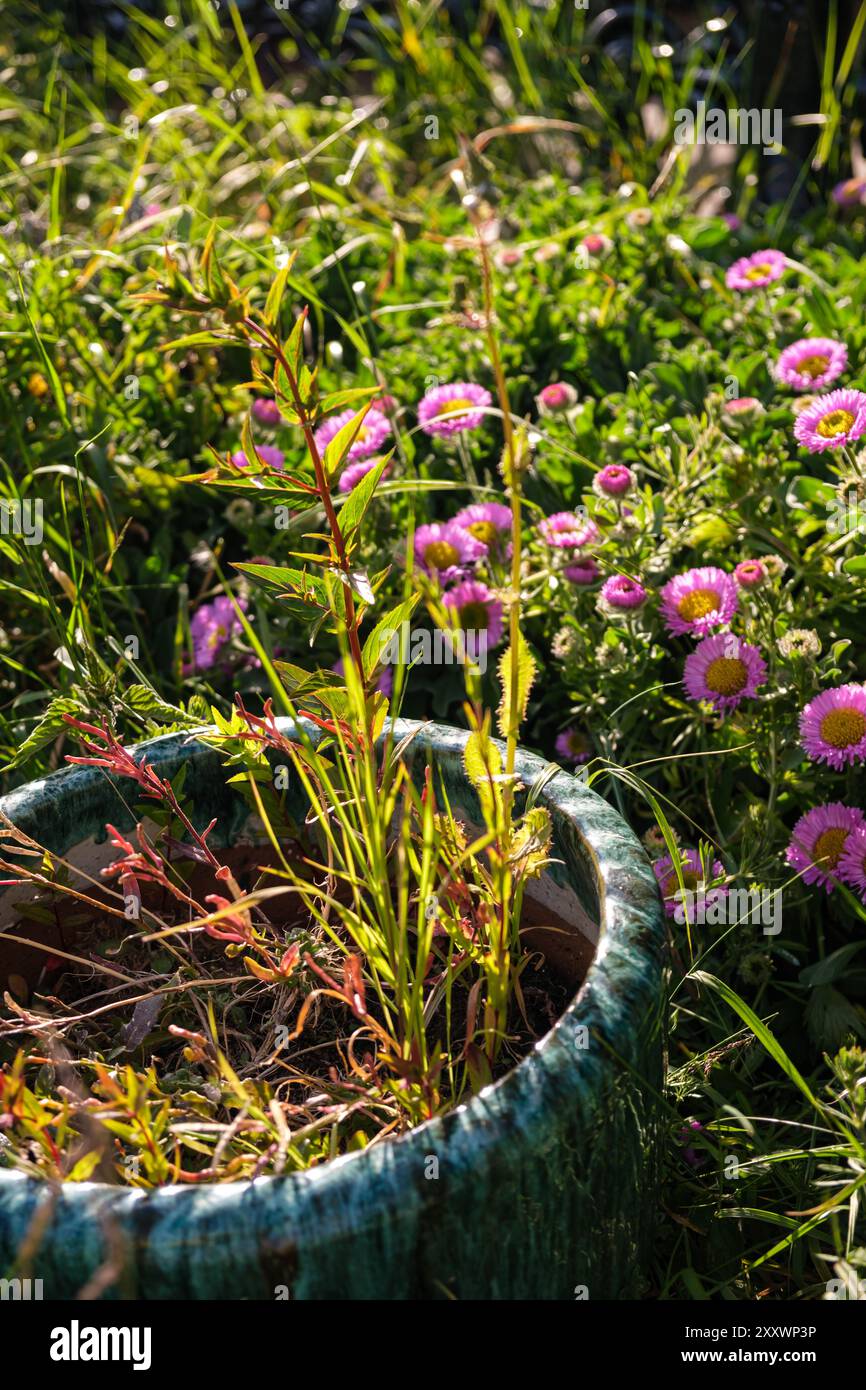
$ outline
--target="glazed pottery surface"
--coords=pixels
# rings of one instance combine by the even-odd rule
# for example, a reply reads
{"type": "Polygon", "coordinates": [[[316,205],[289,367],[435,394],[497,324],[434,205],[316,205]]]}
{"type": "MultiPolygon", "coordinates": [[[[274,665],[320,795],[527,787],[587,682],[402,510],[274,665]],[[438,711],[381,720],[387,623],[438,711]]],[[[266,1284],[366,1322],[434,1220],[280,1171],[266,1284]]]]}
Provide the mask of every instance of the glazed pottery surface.
{"type": "MultiPolygon", "coordinates": [[[[405,1135],[300,1174],[226,1184],[141,1190],[91,1182],[53,1187],[0,1166],[0,1277],[20,1273],[42,1278],[46,1297],[73,1298],[111,1255],[121,1251],[121,1272],[104,1296],[161,1299],[627,1298],[640,1295],[655,1209],[662,1055],[662,914],[655,880],[640,844],[616,811],[575,777],[520,751],[516,767],[526,794],[536,783],[554,821],[553,863],[530,891],[532,921],[554,917],[569,927],[572,955],[592,962],[577,993],[554,1027],[511,1072],[455,1110],[405,1135]],[[25,1243],[36,1251],[25,1270],[17,1260],[25,1243]]],[[[74,766],[0,798],[0,810],[48,849],[93,872],[114,857],[104,831],[107,819],[123,830],[146,817],[146,804],[135,806],[131,784],[116,782],[98,769],[74,766]]],[[[218,817],[213,844],[256,843],[256,828],[214,749],[188,735],[166,735],[136,748],[164,778],[188,764],[184,792],[199,827],[218,817]]],[[[466,733],[447,726],[399,722],[397,735],[415,734],[407,754],[417,779],[430,761],[460,816],[477,824],[481,813],[461,762],[466,733]]],[[[0,935],[15,919],[16,886],[0,894],[0,935]]],[[[288,809],[302,819],[306,808],[302,788],[290,779],[288,809]]]]}

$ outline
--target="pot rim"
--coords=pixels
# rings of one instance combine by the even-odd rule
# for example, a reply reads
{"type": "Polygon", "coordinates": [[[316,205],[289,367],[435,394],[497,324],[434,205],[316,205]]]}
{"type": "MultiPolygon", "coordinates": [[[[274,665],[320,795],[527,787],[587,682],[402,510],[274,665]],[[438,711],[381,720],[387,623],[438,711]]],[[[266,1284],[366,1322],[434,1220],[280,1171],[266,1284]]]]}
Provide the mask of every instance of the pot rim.
{"type": "MultiPolygon", "coordinates": [[[[60,1183],[32,1178],[14,1169],[0,1168],[0,1202],[11,1200],[18,1206],[27,1187],[28,1198],[15,1223],[24,1235],[24,1215],[33,1216],[35,1195],[48,1188],[61,1193],[61,1206],[69,1215],[110,1211],[125,1225],[138,1204],[160,1207],[182,1203],[191,1218],[185,1229],[205,1223],[214,1206],[235,1211],[241,1221],[250,1219],[253,1194],[266,1205],[277,1184],[285,1202],[281,1219],[298,1216],[300,1225],[313,1204],[321,1222],[323,1198],[337,1200],[347,1184],[368,1182],[370,1191],[393,1196],[396,1170],[404,1169],[407,1182],[414,1185],[419,1165],[433,1149],[458,1162],[494,1146],[503,1126],[519,1131],[525,1106],[580,1104],[589,1090],[597,1088],[604,1072],[644,1072],[644,1032],[659,1015],[664,922],[657,884],[642,846],[615,808],[576,778],[560,769],[550,776],[551,762],[518,748],[516,771],[525,788],[545,777],[539,801],[572,823],[594,870],[598,894],[600,937],[582,985],[552,1027],[510,1071],[458,1106],[390,1140],[295,1173],[200,1185],[169,1184],[147,1190],[100,1182],[60,1183]],[[602,1045],[592,1049],[585,1044],[590,1036],[602,1045]]],[[[74,765],[0,796],[0,810],[29,833],[35,833],[40,804],[75,787],[96,796],[105,790],[101,769],[74,765]]],[[[185,733],[168,733],[133,746],[131,751],[145,754],[156,768],[177,757],[218,756],[215,749],[195,741],[205,727],[185,733]]],[[[432,721],[394,720],[397,740],[414,733],[415,742],[441,753],[461,751],[468,732],[432,721]]],[[[276,723],[285,732],[301,723],[314,733],[307,722],[281,718],[276,723]]]]}

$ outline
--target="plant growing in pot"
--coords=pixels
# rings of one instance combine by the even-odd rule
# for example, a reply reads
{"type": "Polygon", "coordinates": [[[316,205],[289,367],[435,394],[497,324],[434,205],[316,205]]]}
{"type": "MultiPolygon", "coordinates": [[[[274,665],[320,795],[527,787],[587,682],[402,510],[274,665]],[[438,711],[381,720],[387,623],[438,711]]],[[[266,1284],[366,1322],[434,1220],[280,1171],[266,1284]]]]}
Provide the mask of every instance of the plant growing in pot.
{"type": "MultiPolygon", "coordinates": [[[[375,460],[337,508],[331,487],[370,425],[369,401],[322,441],[322,419],[371,392],[322,395],[303,360],[304,314],[283,342],[279,309],[292,267],[282,270],[259,316],[221,270],[210,237],[195,282],[170,262],[152,299],[207,315],[212,324],[196,341],[243,342],[253,351],[254,382],[305,437],[306,462],[289,473],[258,453],[248,421],[242,458],[220,459],[206,477],[213,486],[272,490],[311,504],[309,546],[280,564],[239,565],[252,580],[276,587],[300,619],[337,636],[342,671],[304,671],[269,654],[229,586],[225,595],[271,682],[273,697],[256,713],[239,700],[231,718],[177,734],[128,751],[107,724],[66,717],[83,742],[74,768],[4,799],[0,967],[16,981],[2,1026],[0,1264],[35,1271],[58,1297],[86,1289],[115,1296],[320,1297],[626,1296],[637,1291],[652,1215],[653,1156],[660,1063],[660,915],[655,884],[636,842],[611,808],[573,778],[518,750],[518,732],[536,668],[520,629],[522,474],[529,454],[511,414],[492,324],[489,256],[479,235],[491,355],[505,440],[502,470],[510,511],[508,545],[489,561],[510,569],[499,590],[473,582],[454,600],[461,542],[437,533],[416,556],[410,532],[404,599],[380,617],[376,597],[383,581],[358,567],[361,524],[390,459],[375,460]],[[466,732],[409,724],[398,716],[406,663],[396,662],[391,699],[380,689],[384,651],[420,604],[464,665],[466,732]],[[507,639],[499,664],[499,743],[482,700],[481,668],[504,615],[507,639]]],[[[440,414],[459,423],[474,401],[451,395],[440,414]]]]}

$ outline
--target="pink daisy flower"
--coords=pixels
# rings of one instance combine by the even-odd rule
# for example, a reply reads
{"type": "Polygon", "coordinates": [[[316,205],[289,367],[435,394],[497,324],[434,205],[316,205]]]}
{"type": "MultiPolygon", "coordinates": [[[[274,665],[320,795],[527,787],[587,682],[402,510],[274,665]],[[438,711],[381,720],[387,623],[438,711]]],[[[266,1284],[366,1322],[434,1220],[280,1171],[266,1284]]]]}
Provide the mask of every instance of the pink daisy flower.
{"type": "MultiPolygon", "coordinates": [[[[390,422],[381,411],[371,407],[367,413],[346,458],[351,462],[367,458],[379,452],[383,444],[391,432],[390,422]]],[[[326,420],[315,430],[314,439],[319,453],[323,455],[327,446],[343,427],[355,418],[357,412],[348,409],[326,420]]]]}
{"type": "Polygon", "coordinates": [[[629,467],[619,464],[611,464],[604,467],[595,475],[592,486],[597,495],[608,497],[619,497],[628,492],[634,486],[634,474],[629,467]]]}
{"type": "Polygon", "coordinates": [[[736,397],[725,401],[723,405],[723,411],[731,418],[732,422],[749,422],[763,412],[763,405],[757,398],[750,396],[736,397]]]}
{"type": "Polygon", "coordinates": [[[797,441],[811,452],[820,452],[843,445],[860,438],[866,430],[866,393],[850,388],[841,388],[821,396],[805,410],[798,414],[794,424],[794,434],[797,441]]]}
{"type": "MultiPolygon", "coordinates": [[[[338,484],[339,491],[343,493],[350,493],[360,482],[378,463],[380,459],[372,457],[347,464],[341,473],[338,484]]],[[[387,466],[383,471],[381,476],[383,480],[388,474],[390,470],[387,466]]]]}
{"type": "Polygon", "coordinates": [[[753,290],[766,286],[781,278],[786,268],[786,260],[784,254],[774,249],[768,249],[736,260],[726,273],[726,284],[728,288],[743,291],[753,290]]]}
{"type": "Polygon", "coordinates": [[[276,399],[257,397],[252,403],[252,414],[257,421],[268,428],[276,427],[281,421],[281,414],[276,399]]]}
{"type": "Polygon", "coordinates": [[[580,563],[568,566],[563,571],[564,576],[569,582],[581,586],[592,585],[599,577],[599,568],[594,556],[581,557],[580,563]]]}
{"type": "Polygon", "coordinates": [[[544,541],[553,548],[577,550],[600,540],[600,531],[595,522],[572,511],[562,511],[542,519],[538,526],[539,533],[544,541]]]}
{"type": "Polygon", "coordinates": [[[599,600],[609,607],[619,609],[634,609],[643,605],[647,599],[647,591],[641,583],[624,575],[616,575],[606,580],[600,591],[599,600]]]}
{"type": "Polygon", "coordinates": [[[444,523],[434,523],[421,526],[415,533],[414,550],[416,563],[424,572],[443,581],[447,581],[457,577],[463,566],[473,563],[484,556],[486,552],[485,546],[454,520],[444,523]]]}
{"type": "Polygon", "coordinates": [[[505,270],[513,268],[523,260],[524,254],[522,247],[516,244],[500,245],[495,252],[494,259],[498,268],[505,270]]]}
{"type": "Polygon", "coordinates": [[[485,547],[485,551],[493,550],[495,554],[504,553],[506,541],[511,536],[512,526],[511,508],[501,503],[490,502],[473,504],[464,508],[456,514],[453,520],[485,547]]]}
{"type": "MultiPolygon", "coordinates": [[[[231,599],[225,595],[220,595],[210,602],[199,605],[190,620],[190,633],[193,649],[192,663],[185,668],[185,674],[210,669],[215,665],[225,645],[236,635],[242,631],[242,625],[231,599]]],[[[237,604],[244,612],[247,608],[247,601],[241,597],[237,604]]]]}
{"type": "Polygon", "coordinates": [[[852,833],[866,823],[862,810],[839,803],[832,803],[811,809],[799,819],[793,829],[791,840],[785,851],[786,862],[802,874],[805,883],[823,885],[830,894],[835,886],[830,876],[841,877],[840,865],[852,833]]]}
{"type": "Polygon", "coordinates": [[[850,886],[860,891],[862,899],[866,902],[866,827],[860,825],[853,830],[847,839],[842,856],[838,863],[837,876],[850,886]]]}
{"type": "MultiPolygon", "coordinates": [[[[705,893],[705,905],[719,900],[727,894],[727,887],[721,886],[706,890],[700,855],[696,848],[680,849],[679,859],[681,875],[686,891],[692,894],[705,893]]],[[[672,917],[677,915],[678,909],[684,918],[686,906],[680,897],[681,891],[674,862],[670,855],[666,855],[654,862],[652,867],[665,903],[665,914],[672,917]]],[[[721,878],[724,874],[724,865],[717,858],[712,865],[712,878],[721,878]]]]}
{"type": "Polygon", "coordinates": [[[502,632],[503,606],[492,591],[483,583],[473,580],[466,580],[444,594],[443,604],[455,613],[458,625],[464,632],[475,634],[475,647],[468,643],[469,654],[474,657],[478,654],[479,641],[482,648],[494,646],[499,642],[502,632]]]}
{"type": "Polygon", "coordinates": [[[847,346],[843,343],[830,338],[806,338],[797,341],[782,352],[773,370],[776,380],[800,391],[813,391],[826,387],[840,376],[847,366],[848,356],[847,346]]]}
{"type": "MultiPolygon", "coordinates": [[[[283,452],[275,446],[264,444],[255,444],[255,451],[261,463],[278,471],[283,471],[285,456],[283,452]]],[[[237,450],[231,457],[232,463],[237,467],[243,469],[248,467],[249,463],[243,450],[237,450]]]]}
{"type": "Polygon", "coordinates": [[[576,765],[584,763],[589,760],[591,753],[591,746],[587,736],[574,727],[569,727],[561,732],[557,737],[555,743],[555,750],[561,760],[576,765]]]}
{"type": "Polygon", "coordinates": [[[800,735],[802,744],[808,758],[814,761],[823,762],[838,770],[866,759],[866,690],[862,685],[849,683],[823,691],[806,705],[800,715],[800,735]]]}
{"type": "Polygon", "coordinates": [[[685,661],[683,682],[689,697],[696,701],[708,701],[720,712],[725,713],[736,709],[743,699],[755,697],[758,687],[766,682],[767,668],[758,648],[732,637],[729,633],[720,633],[703,639],[685,661]]]}
{"type": "Polygon", "coordinates": [[[736,566],[734,572],[734,580],[739,587],[750,589],[763,585],[768,580],[768,571],[762,562],[758,560],[745,560],[736,566]]]}
{"type": "Polygon", "coordinates": [[[612,247],[613,243],[607,236],[596,233],[590,233],[583,237],[580,244],[590,256],[596,257],[600,257],[607,254],[612,247]]]}
{"type": "Polygon", "coordinates": [[[560,413],[569,409],[576,404],[578,397],[576,389],[564,381],[550,384],[542,389],[536,398],[537,405],[541,414],[551,414],[560,413]]]}
{"type": "Polygon", "coordinates": [[[418,420],[425,434],[445,436],[479,427],[484,418],[484,408],[490,406],[492,399],[490,392],[478,385],[472,383],[458,382],[437,387],[426,394],[418,405],[418,420]]]}
{"type": "Polygon", "coordinates": [[[733,580],[726,572],[715,566],[707,566],[692,569],[669,580],[662,588],[660,610],[668,631],[674,635],[692,634],[701,637],[712,629],[729,623],[738,606],[737,590],[733,580]]]}

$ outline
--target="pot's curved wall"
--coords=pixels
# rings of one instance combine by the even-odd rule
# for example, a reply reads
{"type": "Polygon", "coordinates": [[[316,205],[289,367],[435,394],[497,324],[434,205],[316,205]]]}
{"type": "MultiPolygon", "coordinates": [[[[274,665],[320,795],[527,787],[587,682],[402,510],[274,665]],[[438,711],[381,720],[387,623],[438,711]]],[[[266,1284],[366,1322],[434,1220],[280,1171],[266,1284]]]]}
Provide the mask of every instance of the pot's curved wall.
{"type": "MultiPolygon", "coordinates": [[[[73,1297],[108,1257],[122,1251],[122,1272],[107,1296],[150,1298],[623,1298],[637,1296],[654,1219],[659,1090],[662,1078],[661,966],[663,923],[656,885],[643,851],[616,811],[573,777],[560,771],[543,785],[540,798],[554,812],[556,865],[541,888],[548,905],[588,935],[602,934],[584,986],[554,1028],[511,1073],[457,1110],[404,1136],[300,1175],[191,1189],[174,1187],[148,1193],[91,1183],[52,1188],[0,1169],[0,1274],[11,1275],[27,1235],[39,1232],[31,1274],[42,1279],[50,1297],[73,1297]]],[[[79,768],[56,774],[0,800],[0,810],[60,855],[77,846],[97,858],[104,819],[127,824],[101,773],[79,768]]],[[[171,735],[141,747],[163,776],[182,760],[192,762],[186,783],[198,815],[221,813],[224,838],[231,842],[248,829],[245,810],[227,787],[218,756],[206,746],[171,735]]],[[[462,773],[462,732],[430,724],[417,731],[414,758],[432,755],[452,794],[472,813],[473,797],[462,773]]],[[[548,770],[542,759],[521,753],[517,770],[527,789],[548,770]]]]}

